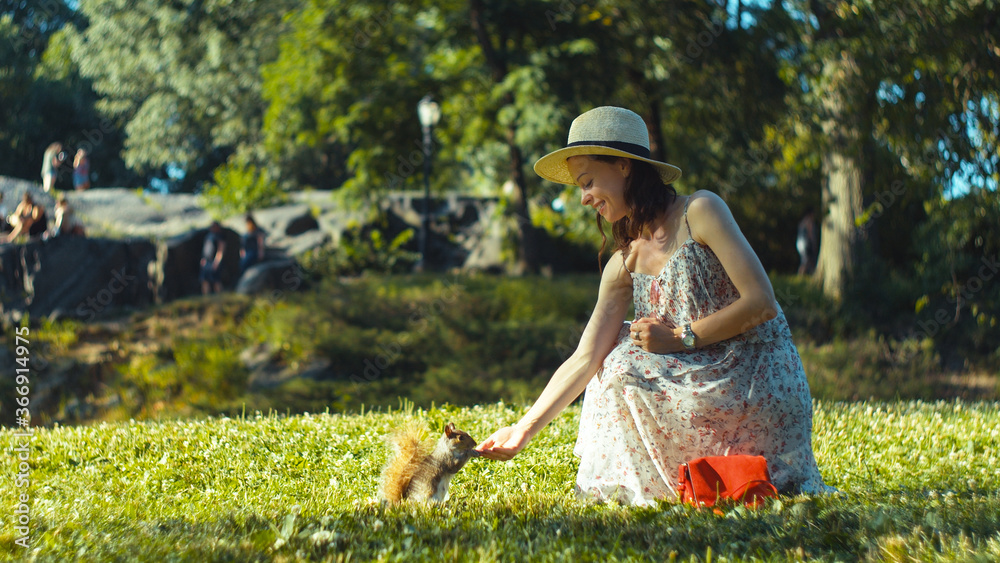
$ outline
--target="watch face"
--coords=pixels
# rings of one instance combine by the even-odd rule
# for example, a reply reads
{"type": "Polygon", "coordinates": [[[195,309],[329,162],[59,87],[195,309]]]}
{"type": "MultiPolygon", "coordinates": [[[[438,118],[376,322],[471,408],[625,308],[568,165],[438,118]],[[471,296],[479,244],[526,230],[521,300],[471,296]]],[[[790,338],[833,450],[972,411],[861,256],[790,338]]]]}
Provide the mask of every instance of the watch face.
{"type": "Polygon", "coordinates": [[[688,349],[692,349],[695,345],[696,337],[689,325],[684,327],[684,330],[682,334],[682,344],[688,349]]]}

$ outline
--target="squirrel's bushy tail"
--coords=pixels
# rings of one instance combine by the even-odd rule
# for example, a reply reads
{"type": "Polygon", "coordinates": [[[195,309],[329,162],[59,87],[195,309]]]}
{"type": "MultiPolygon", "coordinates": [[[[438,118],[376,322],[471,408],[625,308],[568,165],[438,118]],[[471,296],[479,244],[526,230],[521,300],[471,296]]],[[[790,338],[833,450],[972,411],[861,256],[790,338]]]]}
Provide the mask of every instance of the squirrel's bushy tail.
{"type": "Polygon", "coordinates": [[[389,436],[389,441],[393,447],[393,453],[383,470],[381,478],[380,493],[381,497],[391,503],[396,503],[402,500],[416,470],[425,457],[430,454],[433,448],[433,443],[427,440],[429,432],[425,424],[415,421],[408,421],[389,436]]]}

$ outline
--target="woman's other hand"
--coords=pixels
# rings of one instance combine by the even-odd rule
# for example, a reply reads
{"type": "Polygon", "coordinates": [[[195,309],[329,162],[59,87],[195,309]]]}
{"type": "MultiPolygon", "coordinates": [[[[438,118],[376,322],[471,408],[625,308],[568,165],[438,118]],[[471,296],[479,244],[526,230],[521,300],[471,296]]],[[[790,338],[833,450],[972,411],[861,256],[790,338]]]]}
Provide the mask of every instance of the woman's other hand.
{"type": "Polygon", "coordinates": [[[644,317],[631,322],[630,337],[635,345],[651,353],[664,354],[678,352],[685,350],[680,337],[680,332],[672,322],[649,317],[644,317]]]}

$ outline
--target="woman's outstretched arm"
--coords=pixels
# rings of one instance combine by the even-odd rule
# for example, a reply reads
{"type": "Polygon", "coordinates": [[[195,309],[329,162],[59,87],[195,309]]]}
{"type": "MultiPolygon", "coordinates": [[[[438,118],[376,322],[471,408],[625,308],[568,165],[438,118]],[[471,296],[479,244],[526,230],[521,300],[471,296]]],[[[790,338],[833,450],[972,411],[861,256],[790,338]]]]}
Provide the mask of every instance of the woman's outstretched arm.
{"type": "Polygon", "coordinates": [[[534,404],[518,423],[498,430],[479,445],[477,449],[488,459],[508,460],[518,453],[533,437],[581,394],[589,381],[596,373],[607,355],[613,348],[631,303],[632,295],[631,277],[625,269],[621,252],[614,253],[603,274],[597,304],[575,351],[556,371],[534,404]]]}

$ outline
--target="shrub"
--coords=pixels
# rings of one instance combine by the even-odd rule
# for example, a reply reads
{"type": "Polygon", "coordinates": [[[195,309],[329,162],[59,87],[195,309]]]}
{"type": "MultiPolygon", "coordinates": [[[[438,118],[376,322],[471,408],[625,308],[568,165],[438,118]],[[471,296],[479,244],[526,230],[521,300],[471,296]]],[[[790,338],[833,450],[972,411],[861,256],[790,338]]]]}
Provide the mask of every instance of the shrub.
{"type": "Polygon", "coordinates": [[[125,393],[134,392],[138,394],[136,406],[141,416],[154,416],[162,412],[168,412],[187,415],[216,412],[229,401],[243,394],[246,390],[247,372],[238,357],[239,351],[223,346],[223,341],[219,338],[204,340],[185,339],[174,343],[171,349],[154,354],[134,354],[126,364],[118,367],[125,393]]]}
{"type": "Polygon", "coordinates": [[[502,399],[529,399],[574,348],[596,298],[596,276],[548,279],[533,278],[515,279],[470,276],[444,279],[427,276],[364,278],[349,282],[328,281],[315,293],[291,295],[286,305],[275,307],[258,337],[286,364],[323,358],[330,363],[329,379],[341,382],[346,397],[341,400],[350,407],[394,404],[398,396],[409,397],[422,406],[445,401],[463,404],[502,399]]]}
{"type": "Polygon", "coordinates": [[[941,199],[927,203],[928,219],[916,232],[917,246],[923,250],[923,256],[915,271],[922,291],[913,305],[916,316],[913,331],[932,339],[948,360],[960,361],[970,357],[991,357],[996,368],[995,360],[1000,354],[1000,285],[996,280],[1000,277],[997,264],[1000,259],[1000,200],[995,192],[975,188],[970,194],[951,200],[941,199]]]}
{"type": "Polygon", "coordinates": [[[929,339],[892,340],[877,334],[873,329],[865,336],[848,340],[839,337],[824,344],[805,343],[798,346],[813,396],[826,400],[880,400],[909,399],[921,397],[942,397],[949,389],[940,365],[940,359],[929,339]]]}
{"type": "Polygon", "coordinates": [[[338,245],[329,244],[307,256],[303,260],[303,267],[308,274],[317,279],[357,275],[368,272],[384,274],[399,273],[411,270],[420,257],[419,253],[410,251],[405,248],[414,237],[414,229],[406,229],[391,238],[380,229],[355,226],[345,232],[338,245]]]}
{"type": "Polygon", "coordinates": [[[218,219],[246,213],[255,209],[273,206],[284,202],[288,197],[266,170],[248,162],[245,158],[235,157],[214,171],[212,184],[207,187],[202,194],[207,209],[218,219]]]}

